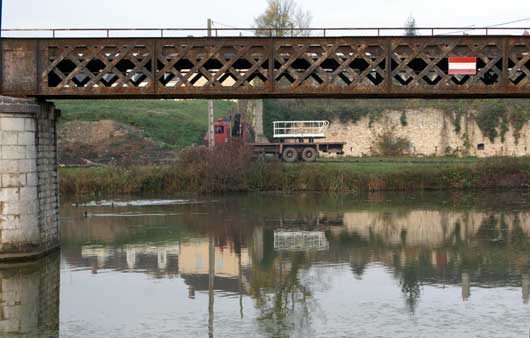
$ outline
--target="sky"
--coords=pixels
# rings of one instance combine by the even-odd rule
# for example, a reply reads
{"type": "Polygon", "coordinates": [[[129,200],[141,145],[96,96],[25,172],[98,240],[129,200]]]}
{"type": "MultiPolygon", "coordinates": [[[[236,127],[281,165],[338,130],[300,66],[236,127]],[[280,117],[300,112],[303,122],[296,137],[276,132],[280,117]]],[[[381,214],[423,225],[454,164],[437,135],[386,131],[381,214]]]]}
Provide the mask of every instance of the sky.
{"type": "MultiPolygon", "coordinates": [[[[102,27],[117,28],[205,27],[207,18],[211,18],[216,22],[239,27],[250,27],[254,19],[266,8],[266,0],[140,0],[3,0],[3,28],[98,28],[102,27]]],[[[478,0],[364,0],[299,0],[298,4],[313,15],[313,27],[402,27],[408,16],[412,15],[416,18],[418,26],[488,26],[515,20],[529,18],[516,26],[530,26],[530,1],[526,0],[506,0],[502,1],[478,0]]]]}

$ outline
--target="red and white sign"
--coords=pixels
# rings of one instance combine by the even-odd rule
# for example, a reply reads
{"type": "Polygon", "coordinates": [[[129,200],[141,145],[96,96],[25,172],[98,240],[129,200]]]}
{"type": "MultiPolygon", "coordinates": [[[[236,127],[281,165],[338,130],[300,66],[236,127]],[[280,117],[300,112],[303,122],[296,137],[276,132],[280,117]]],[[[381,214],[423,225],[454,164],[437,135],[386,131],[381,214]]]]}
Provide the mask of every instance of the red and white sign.
{"type": "Polygon", "coordinates": [[[477,57],[451,57],[448,59],[449,65],[449,75],[476,75],[477,71],[477,57]]]}

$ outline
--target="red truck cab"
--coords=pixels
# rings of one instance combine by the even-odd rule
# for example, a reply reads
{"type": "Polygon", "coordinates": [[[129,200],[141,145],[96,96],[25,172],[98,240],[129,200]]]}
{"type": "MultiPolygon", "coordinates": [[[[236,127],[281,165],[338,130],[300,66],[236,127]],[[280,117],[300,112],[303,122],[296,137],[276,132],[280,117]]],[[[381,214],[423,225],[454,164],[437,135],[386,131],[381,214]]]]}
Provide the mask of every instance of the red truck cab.
{"type": "MultiPolygon", "coordinates": [[[[219,119],[218,121],[214,123],[214,142],[216,146],[219,145],[223,144],[228,143],[230,135],[230,126],[229,122],[219,119]]],[[[207,145],[208,143],[208,134],[206,134],[203,140],[207,145]]]]}

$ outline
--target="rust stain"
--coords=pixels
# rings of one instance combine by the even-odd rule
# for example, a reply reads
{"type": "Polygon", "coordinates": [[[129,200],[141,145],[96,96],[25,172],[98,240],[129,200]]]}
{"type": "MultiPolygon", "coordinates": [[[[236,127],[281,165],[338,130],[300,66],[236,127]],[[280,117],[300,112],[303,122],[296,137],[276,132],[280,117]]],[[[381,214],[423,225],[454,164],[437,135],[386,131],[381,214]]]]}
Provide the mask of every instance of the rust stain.
{"type": "Polygon", "coordinates": [[[530,49],[530,36],[439,36],[397,37],[337,37],[281,38],[275,37],[225,38],[95,39],[3,39],[2,46],[5,58],[2,75],[3,95],[55,98],[264,98],[270,97],[287,98],[323,97],[336,98],[359,97],[417,98],[464,97],[530,97],[530,66],[527,59],[530,49]],[[455,56],[477,57],[477,75],[448,75],[448,58],[455,56]]]}

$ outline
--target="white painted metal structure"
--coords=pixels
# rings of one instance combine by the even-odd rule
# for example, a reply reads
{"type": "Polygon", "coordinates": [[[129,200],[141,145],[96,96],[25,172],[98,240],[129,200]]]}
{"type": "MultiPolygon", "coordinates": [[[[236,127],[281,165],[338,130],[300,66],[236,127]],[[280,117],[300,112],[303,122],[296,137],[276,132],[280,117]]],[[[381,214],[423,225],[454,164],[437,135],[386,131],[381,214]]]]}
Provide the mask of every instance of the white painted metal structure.
{"type": "Polygon", "coordinates": [[[325,133],[329,126],[329,121],[277,121],[273,123],[273,137],[276,138],[286,139],[289,138],[309,138],[313,139],[322,138],[326,138],[325,133]]]}
{"type": "Polygon", "coordinates": [[[284,231],[280,230],[278,231],[274,231],[274,250],[297,251],[317,251],[326,250],[329,248],[329,244],[324,232],[322,231],[284,231]]]}

